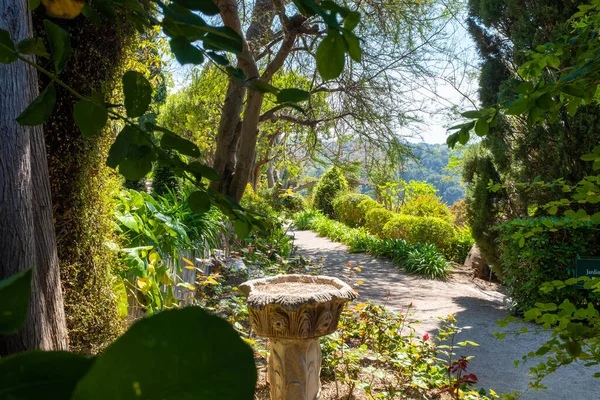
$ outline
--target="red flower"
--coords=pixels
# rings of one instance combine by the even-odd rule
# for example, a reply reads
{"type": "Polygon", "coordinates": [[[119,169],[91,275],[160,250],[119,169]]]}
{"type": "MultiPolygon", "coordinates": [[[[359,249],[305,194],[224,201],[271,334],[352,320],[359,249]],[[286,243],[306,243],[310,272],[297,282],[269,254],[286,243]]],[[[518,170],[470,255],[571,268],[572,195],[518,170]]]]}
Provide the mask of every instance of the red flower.
{"type": "Polygon", "coordinates": [[[430,338],[429,334],[427,333],[426,332],[423,336],[423,340],[426,341],[428,341],[430,338]]]}

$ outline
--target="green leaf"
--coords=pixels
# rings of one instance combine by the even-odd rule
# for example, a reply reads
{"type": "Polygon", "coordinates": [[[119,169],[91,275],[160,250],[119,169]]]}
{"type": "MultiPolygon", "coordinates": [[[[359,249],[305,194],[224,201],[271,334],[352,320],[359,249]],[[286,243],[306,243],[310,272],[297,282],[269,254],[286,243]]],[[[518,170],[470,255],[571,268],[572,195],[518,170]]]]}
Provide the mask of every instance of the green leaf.
{"type": "Polygon", "coordinates": [[[199,11],[206,15],[212,16],[220,13],[219,7],[215,4],[213,0],[175,0],[175,3],[194,11],[199,11]]]}
{"type": "Polygon", "coordinates": [[[97,25],[101,25],[101,20],[100,16],[96,10],[88,3],[86,2],[83,7],[81,13],[87,18],[93,22],[97,25]]]}
{"type": "Polygon", "coordinates": [[[205,192],[199,191],[195,191],[190,194],[188,198],[188,203],[190,207],[193,212],[199,214],[203,214],[209,211],[211,207],[211,201],[209,195],[205,192]]]}
{"type": "Polygon", "coordinates": [[[197,161],[193,161],[187,165],[186,169],[197,176],[203,177],[211,181],[218,181],[221,179],[217,172],[212,168],[197,161]]]}
{"type": "Polygon", "coordinates": [[[74,109],[74,121],[81,131],[82,135],[86,137],[91,137],[100,133],[108,121],[108,112],[106,108],[97,103],[85,100],[75,102],[74,109]]]}
{"type": "Polygon", "coordinates": [[[117,168],[121,161],[125,159],[127,156],[130,145],[134,144],[137,133],[134,127],[129,126],[125,126],[117,136],[114,143],[110,147],[106,164],[108,166],[111,168],[117,168]]]}
{"type": "Polygon", "coordinates": [[[345,63],[345,49],[346,51],[345,41],[341,35],[335,31],[331,31],[321,42],[318,47],[316,53],[316,59],[317,69],[323,80],[328,80],[337,78],[343,71],[345,63]]]}
{"type": "Polygon", "coordinates": [[[187,39],[179,37],[171,38],[170,44],[170,48],[178,62],[182,65],[189,64],[198,65],[204,63],[204,56],[201,50],[191,44],[187,39]]]}
{"type": "Polygon", "coordinates": [[[476,121],[474,129],[476,134],[481,137],[487,135],[489,131],[489,124],[485,118],[481,118],[476,121]]]}
{"type": "Polygon", "coordinates": [[[306,91],[293,88],[288,89],[282,89],[277,95],[277,103],[292,102],[296,103],[298,102],[305,101],[309,99],[310,93],[306,91]]]}
{"type": "Polygon", "coordinates": [[[245,343],[229,323],[196,307],[187,307],[182,309],[164,311],[136,323],[101,354],[77,387],[72,400],[105,400],[109,399],[130,400],[184,400],[188,399],[217,400],[230,399],[253,400],[257,374],[252,349],[245,343]]]}
{"type": "Polygon", "coordinates": [[[39,95],[16,119],[19,124],[25,126],[34,126],[44,124],[52,113],[56,100],[56,90],[53,84],[51,84],[45,89],[39,95]]]}
{"type": "Polygon", "coordinates": [[[56,72],[60,74],[70,57],[72,51],[70,41],[70,35],[63,29],[59,26],[48,20],[43,21],[47,36],[49,41],[50,47],[54,62],[56,72]]]}
{"type": "Polygon", "coordinates": [[[4,399],[27,400],[35,400],[40,399],[57,400],[70,399],[73,392],[78,382],[92,366],[93,359],[78,354],[61,351],[31,351],[10,356],[0,360],[0,398],[4,399]]]}
{"type": "Polygon", "coordinates": [[[229,64],[229,60],[224,56],[211,51],[210,50],[207,54],[215,63],[219,65],[224,66],[229,64]]]}
{"type": "Polygon", "coordinates": [[[581,354],[582,350],[581,344],[576,341],[573,341],[565,343],[565,348],[567,352],[571,357],[576,358],[581,354]]]}
{"type": "Polygon", "coordinates": [[[0,28],[0,63],[6,64],[10,64],[18,59],[17,55],[15,53],[15,47],[14,43],[10,37],[9,31],[0,28]]]}
{"type": "MultiPolygon", "coordinates": [[[[17,333],[21,330],[25,323],[28,315],[32,276],[32,268],[11,276],[4,280],[0,281],[0,335],[9,335],[17,333]]],[[[3,376],[0,374],[0,382],[3,376]]],[[[0,388],[4,387],[0,384],[0,388]]]]}
{"type": "Polygon", "coordinates": [[[127,213],[126,215],[115,215],[115,218],[120,222],[127,228],[132,231],[138,233],[140,232],[138,223],[134,216],[130,215],[132,214],[127,213]]]}
{"type": "Polygon", "coordinates": [[[251,227],[248,221],[242,219],[238,219],[237,221],[236,219],[234,226],[234,230],[237,235],[240,239],[244,239],[248,237],[251,230],[251,227]]]}
{"type": "Polygon", "coordinates": [[[213,28],[206,36],[202,38],[204,46],[207,50],[220,50],[233,53],[238,55],[242,53],[243,49],[243,43],[241,38],[237,33],[235,38],[229,37],[229,31],[223,31],[227,33],[218,32],[218,33],[213,32],[218,28],[213,28]]]}
{"type": "Polygon", "coordinates": [[[362,50],[360,46],[360,41],[356,35],[343,31],[343,37],[346,43],[346,45],[348,52],[353,61],[360,62],[362,59],[362,50]]]}
{"type": "Polygon", "coordinates": [[[463,116],[465,118],[473,119],[477,118],[481,118],[483,115],[481,111],[479,110],[471,110],[469,111],[464,112],[460,115],[463,116]]]}
{"type": "Polygon", "coordinates": [[[125,100],[125,105],[127,113],[127,116],[133,118],[142,116],[147,111],[152,99],[152,87],[149,81],[140,73],[136,71],[128,71],[122,77],[125,100]]]}
{"type": "Polygon", "coordinates": [[[249,82],[249,86],[258,91],[262,93],[270,93],[277,94],[279,90],[270,84],[259,79],[254,79],[249,82]]]}
{"type": "Polygon", "coordinates": [[[33,11],[38,8],[42,0],[28,0],[28,7],[30,11],[33,11]]]}
{"type": "Polygon", "coordinates": [[[36,38],[31,38],[25,39],[18,43],[17,47],[17,51],[22,54],[32,54],[46,58],[50,58],[50,54],[46,50],[43,40],[38,37],[36,38]]]}
{"type": "Polygon", "coordinates": [[[360,21],[361,15],[358,11],[352,11],[348,13],[348,14],[344,19],[343,24],[344,22],[344,28],[350,31],[351,31],[357,26],[360,21]]]}
{"type": "Polygon", "coordinates": [[[119,171],[126,179],[133,180],[139,180],[148,174],[152,168],[152,163],[157,158],[151,147],[147,145],[129,145],[127,158],[123,159],[119,164],[119,171]]]}
{"type": "Polygon", "coordinates": [[[162,148],[167,149],[172,149],[176,150],[180,153],[192,157],[200,157],[200,151],[197,145],[190,141],[174,134],[168,133],[163,133],[160,144],[162,148]]]}
{"type": "Polygon", "coordinates": [[[525,243],[525,237],[521,237],[519,240],[518,244],[520,248],[524,247],[525,243]]]}

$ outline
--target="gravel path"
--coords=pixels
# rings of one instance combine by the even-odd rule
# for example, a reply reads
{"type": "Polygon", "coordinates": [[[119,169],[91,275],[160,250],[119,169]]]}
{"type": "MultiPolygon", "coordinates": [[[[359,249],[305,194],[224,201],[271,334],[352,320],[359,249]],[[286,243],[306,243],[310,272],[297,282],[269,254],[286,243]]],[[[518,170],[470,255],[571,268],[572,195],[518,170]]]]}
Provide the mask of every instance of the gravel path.
{"type": "MultiPolygon", "coordinates": [[[[438,316],[455,315],[458,325],[472,327],[460,335],[459,340],[471,340],[481,346],[464,348],[464,354],[476,356],[469,364],[469,371],[479,376],[479,387],[491,388],[500,393],[527,389],[529,368],[534,362],[514,368],[514,360],[519,359],[525,354],[536,349],[549,338],[549,334],[540,330],[536,325],[526,323],[531,333],[524,335],[511,334],[526,324],[511,324],[505,340],[499,341],[492,334],[501,330],[495,323],[509,314],[504,304],[505,295],[495,290],[493,285],[487,285],[459,277],[445,282],[425,279],[405,274],[397,270],[391,262],[374,258],[365,254],[349,254],[345,246],[320,237],[311,231],[294,231],[295,241],[301,254],[324,263],[322,273],[340,278],[353,285],[359,280],[365,282],[357,287],[360,298],[385,304],[396,312],[406,308],[406,304],[413,303],[414,318],[422,323],[414,326],[418,334],[433,333],[439,328],[438,316]],[[363,267],[357,275],[348,276],[346,263],[363,267]]],[[[600,380],[591,377],[599,369],[585,368],[580,364],[573,364],[561,369],[542,382],[549,388],[545,391],[528,391],[521,399],[562,400],[591,400],[600,399],[600,380]]],[[[464,355],[458,350],[458,355],[464,355]]]]}

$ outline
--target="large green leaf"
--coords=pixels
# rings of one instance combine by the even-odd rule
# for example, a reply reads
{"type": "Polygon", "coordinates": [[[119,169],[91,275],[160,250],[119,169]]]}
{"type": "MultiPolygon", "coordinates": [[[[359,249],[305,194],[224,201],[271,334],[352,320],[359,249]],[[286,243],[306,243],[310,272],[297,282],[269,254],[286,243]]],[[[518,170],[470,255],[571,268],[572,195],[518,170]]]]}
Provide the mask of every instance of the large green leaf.
{"type": "MultiPolygon", "coordinates": [[[[27,269],[0,282],[0,335],[8,335],[17,333],[24,325],[28,316],[29,302],[31,290],[32,270],[27,269]]],[[[2,385],[0,385],[1,392],[2,385]]]]}
{"type": "Polygon", "coordinates": [[[123,87],[125,99],[125,105],[128,117],[134,118],[141,116],[147,111],[152,99],[152,87],[150,83],[141,73],[134,71],[128,71],[123,76],[123,87]]]}
{"type": "Polygon", "coordinates": [[[203,39],[204,47],[208,50],[220,50],[237,54],[241,54],[243,50],[243,43],[240,37],[232,38],[227,36],[223,34],[215,33],[211,31],[203,39]]]}
{"type": "Polygon", "coordinates": [[[245,400],[253,399],[257,376],[252,349],[242,340],[232,326],[224,320],[208,313],[197,307],[188,307],[184,309],[165,311],[140,321],[135,324],[100,355],[92,367],[76,388],[72,400],[198,400],[222,400],[226,399],[245,400]]]}
{"type": "Polygon", "coordinates": [[[317,69],[322,78],[325,80],[335,79],[340,75],[344,68],[345,62],[345,54],[346,46],[343,37],[335,31],[330,31],[328,35],[322,40],[317,49],[316,56],[317,69]]]}
{"type": "Polygon", "coordinates": [[[309,99],[310,93],[306,91],[294,88],[288,89],[282,89],[277,95],[277,100],[279,103],[290,102],[299,102],[304,101],[309,99]]]}
{"type": "Polygon", "coordinates": [[[32,54],[46,58],[49,58],[50,56],[46,50],[44,43],[42,38],[37,37],[35,38],[29,38],[25,39],[18,43],[17,48],[18,52],[22,54],[32,54]]]}
{"type": "Polygon", "coordinates": [[[51,52],[52,54],[56,72],[60,74],[70,57],[72,51],[70,41],[70,34],[59,26],[48,20],[44,20],[43,22],[50,45],[51,52]]]}
{"type": "Polygon", "coordinates": [[[186,170],[192,173],[199,179],[203,177],[211,181],[219,181],[220,177],[216,171],[212,168],[197,161],[194,161],[186,165],[186,170]]]}
{"type": "Polygon", "coordinates": [[[66,352],[52,352],[32,351],[7,357],[0,360],[0,399],[21,400],[36,400],[40,399],[53,400],[61,400],[70,399],[77,382],[84,376],[93,363],[93,359],[78,354],[66,352]]]}
{"type": "Polygon", "coordinates": [[[117,136],[109,151],[107,160],[106,165],[112,168],[116,168],[127,156],[130,145],[135,144],[136,140],[137,132],[133,127],[129,126],[125,126],[117,136]]]}
{"type": "Polygon", "coordinates": [[[15,47],[14,43],[10,37],[9,31],[0,28],[0,63],[6,64],[10,64],[18,59],[17,55],[15,53],[15,47]]]}
{"type": "Polygon", "coordinates": [[[346,47],[347,45],[349,55],[354,61],[359,62],[362,60],[362,50],[360,46],[360,42],[357,36],[352,33],[343,32],[343,37],[346,42],[346,47]]]}
{"type": "Polygon", "coordinates": [[[206,15],[210,15],[210,16],[219,14],[220,10],[213,0],[175,0],[175,4],[176,3],[189,9],[195,11],[199,11],[206,15]]]}
{"type": "Polygon", "coordinates": [[[106,108],[99,104],[91,101],[78,101],[74,106],[74,118],[75,122],[85,137],[90,137],[99,134],[105,126],[108,120],[108,112],[106,108]]]}
{"type": "Polygon", "coordinates": [[[204,63],[204,57],[202,51],[197,48],[190,43],[186,38],[176,37],[170,40],[170,47],[177,60],[181,65],[190,64],[198,65],[204,63]]]}
{"type": "Polygon", "coordinates": [[[194,213],[201,214],[205,213],[209,211],[211,207],[211,201],[209,195],[205,192],[199,191],[195,191],[190,194],[188,198],[188,203],[191,209],[194,213]]]}
{"type": "Polygon", "coordinates": [[[40,125],[46,122],[46,121],[52,113],[56,100],[56,90],[54,85],[50,84],[45,90],[41,92],[37,98],[15,119],[20,125],[29,126],[33,126],[40,125]]]}
{"type": "Polygon", "coordinates": [[[177,135],[169,133],[164,133],[161,139],[160,145],[164,149],[172,149],[176,150],[181,154],[193,157],[200,157],[200,151],[197,145],[192,142],[177,135]]]}
{"type": "Polygon", "coordinates": [[[156,158],[155,154],[151,148],[145,145],[139,146],[134,145],[129,147],[128,156],[119,163],[119,171],[126,179],[133,180],[139,180],[146,176],[152,170],[152,163],[156,158]]]}
{"type": "Polygon", "coordinates": [[[234,226],[234,230],[237,235],[240,239],[244,239],[248,237],[250,233],[251,229],[251,224],[247,221],[242,219],[238,219],[237,221],[236,219],[234,226]]]}

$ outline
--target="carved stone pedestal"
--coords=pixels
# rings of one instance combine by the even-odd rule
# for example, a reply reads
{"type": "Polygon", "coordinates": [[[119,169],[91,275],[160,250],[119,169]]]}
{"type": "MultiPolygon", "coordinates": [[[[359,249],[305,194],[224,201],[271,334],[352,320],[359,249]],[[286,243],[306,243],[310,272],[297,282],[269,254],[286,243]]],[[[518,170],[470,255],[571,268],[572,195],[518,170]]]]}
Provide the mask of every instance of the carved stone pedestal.
{"type": "Polygon", "coordinates": [[[270,338],[271,342],[268,370],[268,378],[272,400],[318,400],[320,389],[320,373],[322,358],[318,337],[330,334],[336,330],[340,316],[346,302],[356,298],[356,293],[346,284],[338,279],[324,276],[283,275],[275,277],[249,281],[239,286],[248,298],[248,307],[251,324],[257,335],[270,338]]]}

